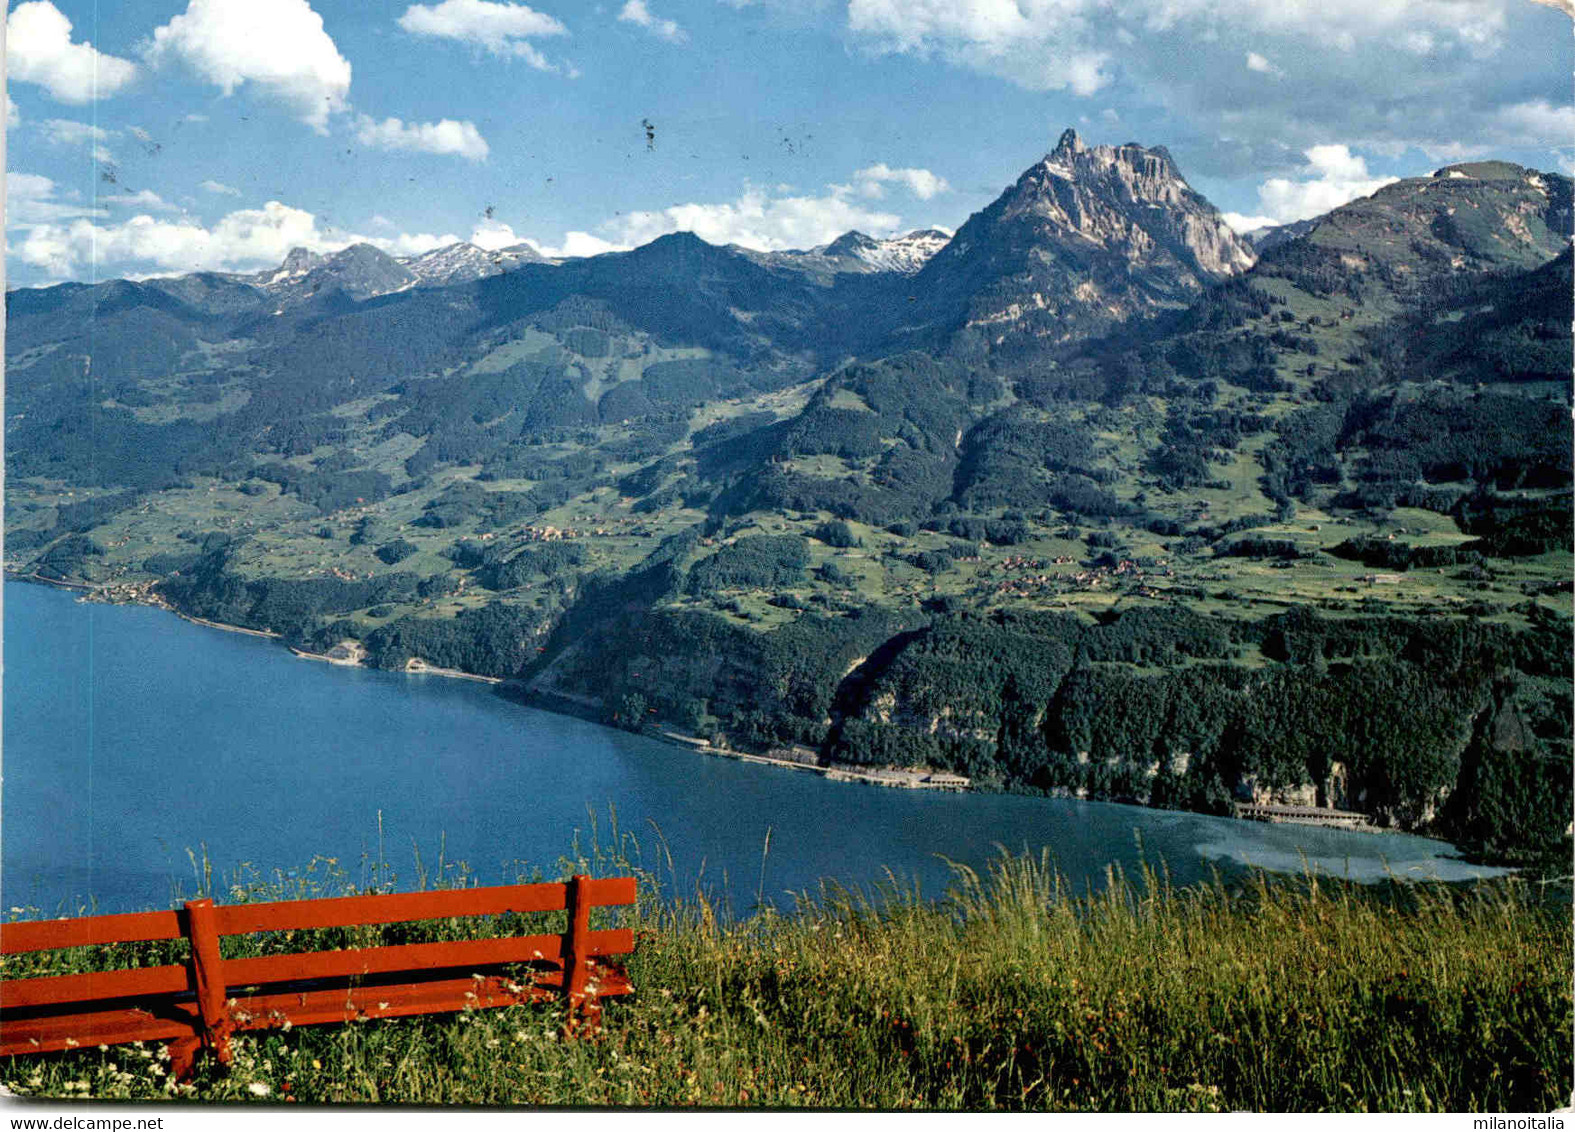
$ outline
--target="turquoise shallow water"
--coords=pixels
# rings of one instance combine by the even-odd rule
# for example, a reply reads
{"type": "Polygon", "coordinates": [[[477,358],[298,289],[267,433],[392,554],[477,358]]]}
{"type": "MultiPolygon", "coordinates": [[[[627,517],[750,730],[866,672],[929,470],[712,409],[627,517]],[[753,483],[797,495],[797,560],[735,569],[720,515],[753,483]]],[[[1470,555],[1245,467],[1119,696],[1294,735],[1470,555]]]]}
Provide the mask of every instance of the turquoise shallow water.
{"type": "Polygon", "coordinates": [[[760,893],[778,902],[827,878],[868,888],[890,872],[940,896],[950,873],[943,857],[980,867],[996,850],[1047,847],[1074,884],[1099,883],[1108,864],[1136,867],[1141,849],[1183,883],[1252,864],[1296,871],[1308,865],[1366,880],[1393,874],[1456,879],[1494,872],[1467,866],[1440,842],[1400,835],[1355,833],[1243,822],[1119,805],[1005,796],[941,794],[826,782],[812,774],[736,763],[511,703],[484,684],[336,667],[298,659],[274,642],[189,624],[159,609],[81,604],[66,592],[12,583],[4,586],[3,792],[0,796],[0,883],[4,905],[66,915],[90,904],[105,912],[160,906],[195,886],[188,851],[206,853],[222,878],[248,863],[266,870],[300,868],[319,855],[336,857],[356,880],[377,859],[381,810],[383,854],[403,887],[414,886],[416,849],[430,870],[439,853],[467,864],[483,883],[508,882],[533,865],[551,873],[576,838],[606,840],[610,813],[642,842],[646,865],[658,864],[658,829],[673,862],[660,870],[689,892],[700,881],[746,912],[760,893]]]}

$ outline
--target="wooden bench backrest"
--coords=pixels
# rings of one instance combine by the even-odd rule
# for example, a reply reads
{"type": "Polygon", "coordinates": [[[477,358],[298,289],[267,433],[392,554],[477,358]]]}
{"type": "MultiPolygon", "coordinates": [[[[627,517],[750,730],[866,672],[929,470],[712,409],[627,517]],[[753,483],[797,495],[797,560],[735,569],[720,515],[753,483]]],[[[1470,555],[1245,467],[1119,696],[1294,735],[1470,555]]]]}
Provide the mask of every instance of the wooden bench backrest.
{"type": "Polygon", "coordinates": [[[178,1069],[188,1073],[199,1042],[227,1062],[229,1033],[238,1030],[448,1011],[565,996],[572,1012],[584,1008],[594,1021],[598,998],[630,992],[622,973],[596,963],[599,958],[633,951],[633,935],[626,929],[589,931],[590,908],[635,903],[635,878],[573,878],[570,882],[218,906],[207,900],[190,901],[183,910],[0,924],[0,955],[129,942],[188,939],[192,953],[186,964],[0,981],[0,1056],[138,1040],[170,1040],[178,1069]],[[568,911],[565,933],[220,959],[219,937],[505,914],[568,911]],[[547,968],[521,980],[473,972],[517,963],[547,968]]]}

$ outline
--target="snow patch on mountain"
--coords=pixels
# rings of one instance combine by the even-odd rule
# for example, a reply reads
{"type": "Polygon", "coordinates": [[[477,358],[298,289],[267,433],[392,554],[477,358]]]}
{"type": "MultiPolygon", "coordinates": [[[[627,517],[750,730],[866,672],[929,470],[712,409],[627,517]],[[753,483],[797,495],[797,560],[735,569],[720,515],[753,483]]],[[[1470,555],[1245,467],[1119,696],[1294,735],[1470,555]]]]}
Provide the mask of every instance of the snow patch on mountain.
{"type": "Polygon", "coordinates": [[[527,263],[549,262],[526,243],[493,250],[486,250],[464,240],[418,255],[403,258],[400,263],[417,278],[419,286],[428,287],[452,286],[507,272],[527,263]]]}

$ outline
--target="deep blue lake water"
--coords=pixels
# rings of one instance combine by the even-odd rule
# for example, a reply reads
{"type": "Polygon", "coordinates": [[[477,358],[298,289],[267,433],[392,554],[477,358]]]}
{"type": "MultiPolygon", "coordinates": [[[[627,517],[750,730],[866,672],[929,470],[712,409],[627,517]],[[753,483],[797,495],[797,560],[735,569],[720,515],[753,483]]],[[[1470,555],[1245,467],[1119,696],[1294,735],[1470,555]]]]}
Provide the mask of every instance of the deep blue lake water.
{"type": "Polygon", "coordinates": [[[574,843],[608,842],[610,814],[641,842],[644,861],[689,893],[700,880],[746,913],[760,892],[780,905],[825,877],[868,889],[889,871],[938,897],[949,879],[943,856],[981,868],[999,846],[1048,850],[1074,884],[1100,883],[1110,862],[1134,869],[1142,851],[1183,883],[1250,864],[1297,871],[1307,863],[1341,875],[1459,878],[1486,873],[1451,858],[1449,846],[1420,838],[1259,824],[1110,804],[1004,796],[943,794],[827,782],[809,773],[736,763],[512,703],[487,686],[465,681],[336,667],[296,658],[276,642],[189,624],[159,609],[82,604],[64,591],[13,583],[4,585],[3,793],[0,797],[0,901],[52,915],[160,907],[196,888],[189,852],[207,855],[220,879],[234,878],[247,863],[267,871],[303,868],[318,856],[334,856],[354,880],[371,879],[380,848],[400,887],[415,887],[417,849],[431,873],[438,857],[465,862],[482,883],[508,883],[537,866],[551,876],[574,843]],[[672,859],[671,870],[657,847],[658,828],[672,859]]]}

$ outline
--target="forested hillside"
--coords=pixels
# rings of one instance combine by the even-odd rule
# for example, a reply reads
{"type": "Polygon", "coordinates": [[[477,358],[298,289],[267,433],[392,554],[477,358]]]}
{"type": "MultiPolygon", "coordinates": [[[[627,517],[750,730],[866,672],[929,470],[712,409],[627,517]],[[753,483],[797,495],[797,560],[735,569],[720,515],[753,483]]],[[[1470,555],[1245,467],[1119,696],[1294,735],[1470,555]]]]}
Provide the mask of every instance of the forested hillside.
{"type": "Polygon", "coordinates": [[[5,566],[17,575],[89,585],[321,649],[355,639],[376,666],[425,662],[519,682],[520,694],[557,693],[623,727],[661,725],[754,751],[797,744],[847,764],[947,768],[986,786],[1225,812],[1236,797],[1362,809],[1383,824],[1438,832],[1490,859],[1530,862],[1566,841],[1571,808],[1571,184],[1566,177],[1483,161],[1396,183],[1253,249],[1188,185],[1164,149],[1085,146],[1073,132],[953,237],[919,232],[897,254],[856,233],[817,253],[757,254],[677,234],[633,251],[549,264],[522,255],[477,267],[462,249],[406,267],[357,248],[326,260],[303,253],[267,277],[203,275],[8,293],[5,566]]]}

